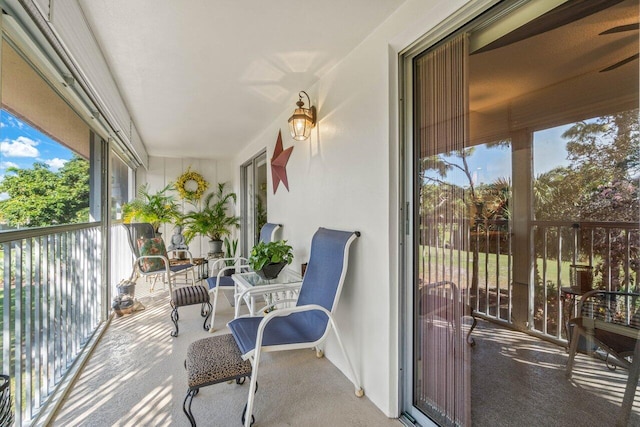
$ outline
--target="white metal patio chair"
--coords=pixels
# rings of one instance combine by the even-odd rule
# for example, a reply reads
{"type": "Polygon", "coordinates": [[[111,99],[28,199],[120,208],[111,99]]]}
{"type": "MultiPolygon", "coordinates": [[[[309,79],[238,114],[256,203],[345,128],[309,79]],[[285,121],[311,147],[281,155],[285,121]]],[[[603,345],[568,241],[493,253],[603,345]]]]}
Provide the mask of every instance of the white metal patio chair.
{"type": "Polygon", "coordinates": [[[579,316],[570,320],[572,331],[566,373],[567,379],[572,377],[575,356],[578,351],[583,350],[590,356],[595,352],[595,348],[600,348],[607,353],[606,360],[608,368],[615,371],[617,363],[629,370],[621,407],[616,422],[616,426],[627,426],[632,409],[636,390],[640,376],[640,294],[627,292],[594,290],[584,293],[580,300],[578,310],[579,316]],[[610,355],[615,359],[610,365],[609,361],[610,355]]]}
{"type": "Polygon", "coordinates": [[[319,228],[312,240],[309,263],[302,283],[296,306],[291,308],[279,308],[262,317],[243,317],[235,319],[228,324],[244,360],[250,360],[252,364],[251,380],[247,404],[243,420],[245,427],[250,427],[252,420],[252,414],[261,354],[265,352],[310,348],[315,348],[319,357],[323,354],[320,348],[328,336],[332,328],[335,332],[338,344],[347,363],[355,389],[358,398],[364,395],[358,376],[354,370],[343,344],[333,316],[337,306],[348,267],[348,257],[350,245],[361,233],[349,232],[319,228]]]}
{"type": "MultiPolygon", "coordinates": [[[[211,320],[210,332],[214,332],[215,313],[219,294],[221,288],[235,289],[235,285],[233,279],[225,273],[232,271],[240,272],[249,270],[248,261],[245,257],[238,256],[231,258],[221,258],[216,260],[211,266],[212,271],[218,269],[218,274],[214,277],[209,277],[207,280],[209,291],[213,293],[213,310],[211,320]],[[229,263],[233,265],[226,265],[229,263]],[[222,263],[222,266],[218,265],[222,263]]],[[[261,229],[259,240],[261,242],[268,243],[274,241],[277,230],[283,227],[279,224],[269,223],[265,223],[261,229]]]]}
{"type": "MultiPolygon", "coordinates": [[[[171,312],[171,319],[176,329],[170,334],[176,338],[179,331],[178,324],[179,316],[177,308],[190,305],[201,305],[200,315],[204,318],[203,328],[208,331],[209,327],[207,322],[212,311],[208,289],[204,286],[195,284],[194,264],[171,265],[162,238],[156,237],[152,225],[147,223],[135,223],[133,224],[123,224],[128,232],[131,248],[135,256],[134,265],[130,280],[134,279],[136,272],[142,276],[154,275],[153,287],[158,276],[162,276],[163,282],[169,284],[171,312]],[[192,285],[179,287],[175,287],[173,282],[177,273],[185,273],[191,271],[192,285]]],[[[188,253],[190,261],[192,256],[188,253]]]]}
{"type": "Polygon", "coordinates": [[[189,262],[176,265],[170,265],[168,252],[165,248],[158,253],[151,254],[150,251],[159,252],[153,249],[154,244],[153,239],[156,239],[155,231],[150,223],[128,223],[123,225],[127,232],[128,240],[134,259],[134,269],[141,277],[148,277],[154,279],[149,290],[153,290],[158,277],[162,277],[164,284],[169,280],[170,276],[174,278],[180,274],[184,274],[186,284],[188,275],[191,274],[191,285],[195,285],[195,266],[190,252],[182,249],[178,251],[185,252],[188,256],[189,262]],[[169,268],[169,273],[167,274],[164,264],[165,260],[169,268]]]}

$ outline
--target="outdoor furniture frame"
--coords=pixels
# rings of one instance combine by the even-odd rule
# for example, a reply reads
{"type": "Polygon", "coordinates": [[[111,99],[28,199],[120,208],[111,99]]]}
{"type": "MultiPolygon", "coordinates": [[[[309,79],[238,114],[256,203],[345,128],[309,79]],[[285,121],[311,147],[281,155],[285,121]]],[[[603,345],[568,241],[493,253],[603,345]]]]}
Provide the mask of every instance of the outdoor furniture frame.
{"type": "Polygon", "coordinates": [[[364,395],[359,378],[352,365],[341,339],[334,316],[347,272],[349,249],[352,243],[361,233],[349,232],[319,228],[312,240],[309,263],[301,286],[299,296],[295,307],[278,309],[270,312],[265,317],[241,317],[233,320],[228,325],[240,349],[243,359],[250,360],[253,367],[246,411],[245,427],[250,427],[259,366],[262,352],[268,352],[309,348],[316,348],[317,356],[322,358],[323,352],[320,347],[333,329],[343,356],[346,361],[356,395],[360,397],[364,395]]]}
{"type": "MultiPolygon", "coordinates": [[[[148,275],[162,275],[164,283],[168,282],[170,294],[170,303],[172,310],[170,316],[175,328],[171,335],[175,338],[179,332],[178,322],[179,318],[178,307],[201,304],[200,314],[204,319],[203,329],[208,330],[209,326],[207,322],[212,311],[208,290],[205,286],[195,284],[194,266],[192,263],[183,265],[177,265],[171,266],[168,258],[164,255],[140,255],[137,249],[137,241],[140,237],[149,239],[154,238],[155,234],[151,224],[145,223],[138,223],[136,224],[123,224],[128,231],[129,239],[132,250],[137,257],[134,261],[134,267],[130,279],[131,281],[135,277],[136,273],[143,276],[148,275]],[[176,273],[188,271],[186,269],[190,269],[192,277],[192,286],[174,287],[173,282],[176,273]],[[141,267],[142,261],[146,259],[158,259],[162,260],[163,269],[144,272],[141,267]]],[[[189,253],[189,258],[191,262],[191,256],[189,253]]]]}
{"type": "MultiPolygon", "coordinates": [[[[236,272],[249,271],[248,261],[246,258],[238,256],[236,257],[218,258],[211,266],[212,271],[218,270],[217,276],[207,278],[207,283],[210,291],[214,294],[212,315],[211,316],[210,332],[215,332],[215,315],[219,294],[221,288],[235,288],[235,283],[228,273],[232,270],[236,272]],[[222,267],[218,267],[218,263],[224,263],[222,267]],[[232,263],[232,265],[227,265],[227,263],[232,263]]],[[[261,242],[268,243],[273,241],[276,233],[282,226],[279,224],[269,223],[265,223],[261,229],[259,238],[261,242]]]]}
{"type": "MultiPolygon", "coordinates": [[[[236,384],[244,384],[246,377],[251,377],[251,365],[249,361],[242,359],[240,351],[234,339],[230,333],[201,339],[194,342],[189,345],[185,362],[187,373],[188,390],[183,403],[183,410],[190,422],[192,427],[196,427],[196,422],[191,410],[192,399],[199,393],[200,388],[224,382],[231,382],[235,380],[236,384]]],[[[244,424],[244,412],[241,420],[244,424]]]]}
{"type": "Polygon", "coordinates": [[[194,269],[198,267],[194,263],[190,252],[183,249],[171,251],[167,251],[167,256],[161,255],[141,255],[139,248],[137,243],[139,239],[151,239],[156,237],[153,227],[150,223],[128,223],[122,224],[127,232],[128,240],[134,259],[134,270],[139,276],[146,277],[153,277],[153,281],[149,290],[154,290],[158,276],[163,277],[163,284],[167,282],[171,277],[175,278],[178,274],[185,274],[185,283],[186,281],[186,276],[191,273],[191,284],[195,285],[196,282],[194,269]],[[169,266],[168,273],[166,269],[155,270],[146,272],[142,270],[141,265],[145,259],[153,259],[158,258],[162,259],[164,264],[169,266]],[[189,262],[175,265],[170,265],[168,254],[172,252],[182,252],[187,253],[189,262]]]}
{"type": "Polygon", "coordinates": [[[576,354],[581,335],[587,340],[586,350],[587,354],[593,355],[595,345],[607,352],[607,359],[611,354],[616,358],[616,362],[629,370],[624,396],[616,426],[627,426],[640,373],[640,294],[635,293],[595,290],[585,293],[580,300],[578,310],[579,316],[571,320],[569,324],[573,327],[566,373],[567,378],[571,378],[576,354]],[[627,360],[631,357],[632,361],[627,360]]]}
{"type": "Polygon", "coordinates": [[[472,318],[472,324],[466,335],[466,341],[471,346],[475,346],[475,340],[470,336],[477,325],[477,319],[475,311],[467,304],[463,303],[458,287],[453,281],[440,281],[439,282],[429,283],[420,288],[420,295],[418,311],[421,316],[425,316],[432,322],[436,317],[447,321],[452,327],[454,332],[459,333],[463,332],[461,327],[463,316],[469,314],[472,318]]]}

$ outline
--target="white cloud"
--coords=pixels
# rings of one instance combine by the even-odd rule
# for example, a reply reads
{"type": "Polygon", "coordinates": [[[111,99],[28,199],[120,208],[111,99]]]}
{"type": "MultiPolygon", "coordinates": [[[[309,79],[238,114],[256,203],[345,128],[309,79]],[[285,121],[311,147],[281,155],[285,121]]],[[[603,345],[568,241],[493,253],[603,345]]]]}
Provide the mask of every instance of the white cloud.
{"type": "Polygon", "coordinates": [[[0,143],[0,153],[8,157],[31,157],[35,158],[40,154],[36,147],[39,143],[29,138],[21,136],[14,140],[6,139],[0,143]]]}
{"type": "Polygon", "coordinates": [[[4,192],[2,193],[0,193],[0,201],[8,200],[10,197],[8,193],[4,192]]]}
{"type": "Polygon", "coordinates": [[[24,124],[22,121],[15,119],[11,117],[7,117],[7,121],[11,127],[22,129],[24,128],[24,124]]]}
{"type": "Polygon", "coordinates": [[[11,167],[19,167],[19,165],[13,162],[7,161],[5,162],[0,162],[0,169],[5,169],[11,167]]]}
{"type": "Polygon", "coordinates": [[[54,159],[45,160],[44,163],[50,166],[50,168],[54,171],[58,171],[62,166],[63,168],[64,164],[68,162],[68,160],[57,158],[52,158],[54,159]]]}

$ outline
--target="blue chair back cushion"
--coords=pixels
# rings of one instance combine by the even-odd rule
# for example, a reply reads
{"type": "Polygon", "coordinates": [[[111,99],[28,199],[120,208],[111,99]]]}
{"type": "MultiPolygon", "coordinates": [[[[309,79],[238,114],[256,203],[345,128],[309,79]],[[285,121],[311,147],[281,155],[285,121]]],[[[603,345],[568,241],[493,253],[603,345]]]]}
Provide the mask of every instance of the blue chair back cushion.
{"type": "Polygon", "coordinates": [[[348,232],[319,228],[312,240],[310,256],[298,299],[297,305],[318,304],[331,311],[333,306],[341,276],[344,268],[344,257],[345,247],[353,232],[348,232]]]}
{"type": "Polygon", "coordinates": [[[260,233],[259,240],[260,242],[269,243],[271,242],[272,237],[274,230],[275,230],[280,227],[278,224],[266,223],[262,226],[260,233]]]}
{"type": "MultiPolygon", "coordinates": [[[[299,294],[297,305],[318,304],[331,312],[335,301],[340,280],[344,267],[344,259],[346,246],[353,233],[320,228],[314,235],[311,246],[310,259],[299,294]]],[[[314,342],[320,339],[327,330],[329,318],[325,313],[317,310],[293,313],[287,316],[272,318],[265,328],[263,336],[262,346],[271,346],[314,342]]],[[[243,354],[250,352],[255,348],[258,327],[263,317],[243,317],[231,321],[228,325],[243,354]]]]}

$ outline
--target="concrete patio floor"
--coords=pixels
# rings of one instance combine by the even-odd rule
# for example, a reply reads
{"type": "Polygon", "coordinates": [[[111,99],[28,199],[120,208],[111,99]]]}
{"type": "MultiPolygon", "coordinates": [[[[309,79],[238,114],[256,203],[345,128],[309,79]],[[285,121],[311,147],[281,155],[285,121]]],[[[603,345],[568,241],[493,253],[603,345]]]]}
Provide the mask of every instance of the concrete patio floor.
{"type": "MultiPolygon", "coordinates": [[[[57,414],[52,426],[190,426],[182,408],[187,389],[187,380],[184,364],[188,343],[212,335],[203,329],[198,305],[180,308],[180,334],[175,339],[169,335],[172,330],[168,292],[160,289],[149,294],[147,281],[139,280],[135,295],[146,309],[126,316],[115,317],[99,343],[57,414]]],[[[355,396],[352,383],[326,358],[317,359],[313,350],[299,350],[266,354],[260,367],[259,388],[255,402],[256,426],[400,426],[401,422],[387,417],[365,397],[360,399],[355,396]]],[[[193,401],[192,411],[199,426],[241,426],[241,414],[247,399],[248,383],[244,385],[223,383],[203,388],[193,401]]],[[[225,324],[233,318],[233,309],[223,296],[219,301],[216,317],[216,334],[230,333],[225,324]]]]}
{"type": "MultiPolygon", "coordinates": [[[[187,388],[184,360],[189,342],[213,335],[203,330],[198,306],[180,308],[180,334],[176,339],[170,336],[173,326],[169,317],[168,291],[160,289],[150,293],[148,281],[140,280],[135,293],[146,309],[126,316],[114,317],[56,416],[52,426],[189,426],[182,407],[187,388]]],[[[471,349],[472,387],[471,400],[473,426],[545,425],[554,426],[595,426],[614,425],[626,380],[626,370],[609,371],[602,361],[578,355],[573,380],[566,380],[564,373],[567,355],[563,348],[525,334],[482,321],[473,334],[477,345],[471,349]]],[[[401,426],[398,420],[388,418],[365,397],[361,399],[355,397],[352,383],[327,359],[317,359],[311,349],[266,354],[261,365],[255,412],[256,426],[401,426]]],[[[241,426],[240,417],[247,398],[248,386],[224,383],[203,388],[191,405],[199,426],[241,426]]],[[[215,335],[229,333],[226,323],[233,318],[233,309],[224,296],[219,299],[215,335]]],[[[636,398],[629,425],[640,425],[640,401],[636,398]]]]}

